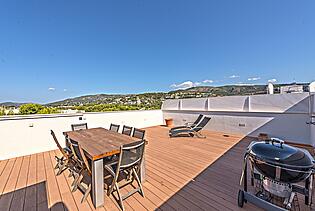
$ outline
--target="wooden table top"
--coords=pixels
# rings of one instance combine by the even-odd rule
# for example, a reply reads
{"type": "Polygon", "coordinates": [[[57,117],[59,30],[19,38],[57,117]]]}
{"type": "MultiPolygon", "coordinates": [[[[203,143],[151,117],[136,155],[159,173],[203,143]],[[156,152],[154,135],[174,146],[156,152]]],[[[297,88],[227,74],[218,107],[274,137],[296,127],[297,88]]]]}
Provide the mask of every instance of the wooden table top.
{"type": "Polygon", "coordinates": [[[119,154],[121,145],[128,144],[140,140],[114,131],[108,130],[104,128],[90,128],[92,129],[64,132],[63,134],[70,139],[79,143],[86,153],[89,158],[93,160],[97,160],[102,158],[116,154],[119,154]]]}

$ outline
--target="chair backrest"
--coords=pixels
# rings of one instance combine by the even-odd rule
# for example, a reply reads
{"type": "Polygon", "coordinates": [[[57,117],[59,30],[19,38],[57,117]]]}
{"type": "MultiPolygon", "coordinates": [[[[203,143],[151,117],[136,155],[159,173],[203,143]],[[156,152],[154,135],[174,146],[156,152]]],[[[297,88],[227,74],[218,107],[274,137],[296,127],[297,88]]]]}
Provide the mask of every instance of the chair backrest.
{"type": "Polygon", "coordinates": [[[82,145],[78,145],[81,156],[83,160],[85,166],[89,174],[92,175],[92,171],[91,170],[90,165],[85,155],[84,151],[81,146],[82,145]]]}
{"type": "Polygon", "coordinates": [[[109,130],[117,132],[119,131],[120,125],[112,124],[111,123],[110,128],[109,130]]]}
{"type": "Polygon", "coordinates": [[[126,126],[124,125],[123,127],[122,134],[130,136],[132,132],[132,127],[126,126]]]}
{"type": "Polygon", "coordinates": [[[65,158],[68,158],[68,155],[61,146],[58,140],[55,135],[54,131],[52,130],[51,129],[51,134],[53,138],[53,139],[57,146],[60,151],[65,158]]]}
{"type": "Polygon", "coordinates": [[[203,129],[206,124],[207,126],[207,124],[210,120],[212,118],[208,117],[204,117],[202,121],[192,128],[192,130],[196,131],[197,132],[203,129]]]}
{"type": "Polygon", "coordinates": [[[83,159],[80,152],[78,143],[69,139],[70,148],[74,157],[78,160],[82,162],[83,162],[83,159]]]}
{"type": "Polygon", "coordinates": [[[75,159],[79,160],[80,164],[84,165],[87,170],[89,173],[90,175],[91,173],[91,169],[87,159],[85,155],[84,151],[81,146],[81,145],[78,144],[78,143],[71,140],[69,141],[70,145],[70,148],[74,157],[75,157],[75,159]]]}
{"type": "Polygon", "coordinates": [[[87,123],[81,123],[79,124],[73,124],[71,125],[72,131],[74,131],[88,129],[87,123]]]}
{"type": "Polygon", "coordinates": [[[198,118],[197,118],[193,124],[195,125],[199,123],[204,116],[205,115],[199,114],[198,118]]]}
{"type": "Polygon", "coordinates": [[[145,130],[134,128],[134,130],[132,136],[133,137],[143,140],[145,135],[145,130]]]}
{"type": "Polygon", "coordinates": [[[129,144],[128,144],[121,146],[120,151],[119,163],[118,164],[119,169],[128,168],[136,165],[140,165],[141,162],[143,158],[144,152],[145,142],[146,141],[142,140],[129,144]]]}

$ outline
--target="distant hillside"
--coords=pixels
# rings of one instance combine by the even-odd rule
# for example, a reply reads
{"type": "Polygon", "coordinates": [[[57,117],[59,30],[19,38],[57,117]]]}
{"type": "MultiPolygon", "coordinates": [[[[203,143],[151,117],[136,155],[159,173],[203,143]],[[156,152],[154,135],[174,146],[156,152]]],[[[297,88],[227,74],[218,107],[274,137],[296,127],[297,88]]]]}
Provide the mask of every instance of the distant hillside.
{"type": "Polygon", "coordinates": [[[150,105],[155,104],[162,101],[164,98],[165,93],[145,93],[141,94],[124,94],[126,95],[119,94],[111,95],[107,94],[103,94],[89,95],[72,98],[67,99],[47,104],[47,106],[76,106],[80,105],[97,104],[110,104],[131,105],[135,105],[139,104],[150,105]]]}
{"type": "Polygon", "coordinates": [[[113,100],[113,99],[124,95],[113,95],[101,94],[98,94],[94,95],[88,95],[72,98],[67,99],[51,103],[47,104],[48,106],[52,106],[69,105],[75,105],[86,104],[105,103],[105,104],[113,100]]]}
{"type": "Polygon", "coordinates": [[[184,90],[179,91],[179,90],[174,92],[177,93],[184,92],[203,93],[209,93],[210,96],[224,96],[239,95],[243,95],[262,94],[266,94],[267,92],[267,86],[265,85],[227,85],[225,86],[216,87],[208,86],[204,86],[194,87],[184,90]]]}
{"type": "MultiPolygon", "coordinates": [[[[245,95],[267,94],[267,85],[226,85],[224,86],[215,87],[213,86],[201,86],[189,88],[185,90],[178,90],[172,91],[165,93],[161,92],[157,93],[128,94],[100,94],[80,96],[46,104],[45,106],[54,107],[69,107],[85,105],[89,105],[106,104],[116,106],[114,105],[133,106],[138,106],[139,109],[158,108],[162,104],[163,100],[168,99],[192,98],[211,97],[222,96],[245,95]]],[[[11,107],[17,107],[26,103],[5,102],[0,104],[0,106],[11,107]]],[[[275,93],[280,93],[280,86],[291,85],[292,84],[275,84],[275,93]]],[[[293,83],[299,85],[307,86],[309,83],[293,83]]]]}
{"type": "Polygon", "coordinates": [[[188,98],[209,97],[220,96],[243,95],[266,94],[266,85],[227,85],[225,86],[216,87],[208,86],[202,86],[190,88],[185,90],[181,90],[171,91],[167,93],[154,93],[132,94],[124,94],[126,95],[118,94],[103,94],[89,95],[72,98],[67,99],[47,104],[47,106],[74,106],[94,104],[102,104],[125,105],[145,105],[143,106],[161,105],[162,101],[166,99],[188,98]]]}
{"type": "Polygon", "coordinates": [[[4,103],[0,103],[0,107],[18,107],[24,104],[28,104],[27,103],[23,103],[13,102],[2,102],[4,103]]]}

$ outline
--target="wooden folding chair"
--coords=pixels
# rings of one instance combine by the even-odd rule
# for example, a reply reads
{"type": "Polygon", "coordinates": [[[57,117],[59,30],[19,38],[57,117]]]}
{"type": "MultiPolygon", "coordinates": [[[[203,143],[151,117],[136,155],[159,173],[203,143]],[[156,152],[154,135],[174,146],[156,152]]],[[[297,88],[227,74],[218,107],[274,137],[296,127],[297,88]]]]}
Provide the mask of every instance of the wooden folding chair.
{"type": "Polygon", "coordinates": [[[133,143],[121,146],[120,150],[119,159],[118,161],[114,161],[105,165],[105,170],[107,170],[112,178],[112,181],[107,193],[109,197],[112,194],[117,201],[122,210],[124,210],[123,200],[134,194],[138,192],[144,197],[144,193],[141,182],[138,175],[140,174],[140,168],[144,153],[145,144],[146,143],[142,140],[133,143]],[[134,188],[133,190],[129,192],[125,195],[121,195],[120,189],[128,185],[132,185],[133,188],[133,182],[136,181],[138,185],[138,188],[134,188]],[[126,183],[120,186],[119,187],[118,180],[122,175],[126,176],[126,183]],[[117,192],[118,200],[114,194],[114,192],[117,192]],[[125,175],[132,175],[130,177],[125,175]]]}
{"type": "Polygon", "coordinates": [[[57,162],[54,168],[54,169],[58,169],[57,174],[55,175],[59,175],[71,165],[71,157],[72,155],[71,150],[70,150],[67,148],[62,148],[53,130],[51,130],[51,134],[53,138],[53,139],[62,155],[61,157],[55,156],[55,158],[57,162]]]}
{"type": "Polygon", "coordinates": [[[132,136],[133,137],[137,138],[141,140],[144,140],[145,132],[146,131],[141,129],[135,128],[134,129],[132,136]]]}
{"type": "Polygon", "coordinates": [[[73,124],[71,125],[72,131],[74,131],[88,129],[87,123],[80,123],[78,124],[73,124]]]}
{"type": "Polygon", "coordinates": [[[123,127],[122,134],[130,136],[132,132],[132,129],[134,128],[124,125],[123,127]]]}
{"type": "Polygon", "coordinates": [[[115,124],[111,124],[110,127],[110,129],[109,130],[117,132],[119,131],[120,125],[115,124]]]}
{"type": "Polygon", "coordinates": [[[85,155],[84,151],[79,144],[75,143],[72,141],[70,141],[70,145],[71,149],[72,150],[74,155],[74,159],[76,160],[76,168],[73,169],[74,180],[72,184],[72,192],[77,191],[75,190],[80,189],[83,193],[84,194],[81,200],[81,203],[86,200],[91,191],[91,184],[92,174],[90,166],[88,161],[85,155]]]}

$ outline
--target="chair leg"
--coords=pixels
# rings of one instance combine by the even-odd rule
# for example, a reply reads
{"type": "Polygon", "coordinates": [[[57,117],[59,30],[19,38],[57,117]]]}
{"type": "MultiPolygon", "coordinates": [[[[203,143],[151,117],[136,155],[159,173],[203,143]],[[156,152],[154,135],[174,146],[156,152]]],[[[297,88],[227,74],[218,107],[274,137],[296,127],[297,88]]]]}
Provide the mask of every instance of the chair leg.
{"type": "Polygon", "coordinates": [[[108,192],[107,190],[107,195],[110,196],[113,191],[114,187],[114,181],[109,187],[108,192]]]}
{"type": "Polygon", "coordinates": [[[54,167],[55,170],[60,168],[60,167],[62,164],[62,159],[56,156],[55,155],[56,165],[54,167]]]}
{"type": "Polygon", "coordinates": [[[59,169],[56,175],[58,176],[59,175],[66,169],[68,162],[68,160],[65,160],[59,167],[59,169]]]}
{"type": "Polygon", "coordinates": [[[132,171],[129,171],[128,174],[127,179],[128,181],[132,179],[132,171]]]}
{"type": "Polygon", "coordinates": [[[72,187],[73,185],[71,192],[73,192],[77,190],[78,188],[78,186],[81,182],[83,178],[83,176],[82,175],[78,175],[77,177],[73,182],[72,187]]]}
{"type": "Polygon", "coordinates": [[[125,209],[123,204],[123,200],[121,195],[119,189],[118,183],[114,183],[116,184],[114,185],[116,189],[119,200],[119,204],[122,210],[124,211],[125,209]]]}
{"type": "Polygon", "coordinates": [[[74,179],[71,185],[72,186],[74,186],[77,182],[80,176],[80,173],[74,172],[72,172],[72,174],[74,179]]]}
{"type": "Polygon", "coordinates": [[[84,202],[90,193],[91,191],[91,184],[89,184],[88,187],[85,192],[82,198],[81,203],[84,202]]]}
{"type": "Polygon", "coordinates": [[[139,178],[137,173],[133,167],[132,171],[136,181],[137,181],[138,185],[140,188],[141,193],[142,197],[146,197],[144,195],[144,193],[141,182],[139,178]]]}
{"type": "Polygon", "coordinates": [[[54,167],[55,170],[58,169],[60,163],[57,161],[56,165],[54,167]]]}

